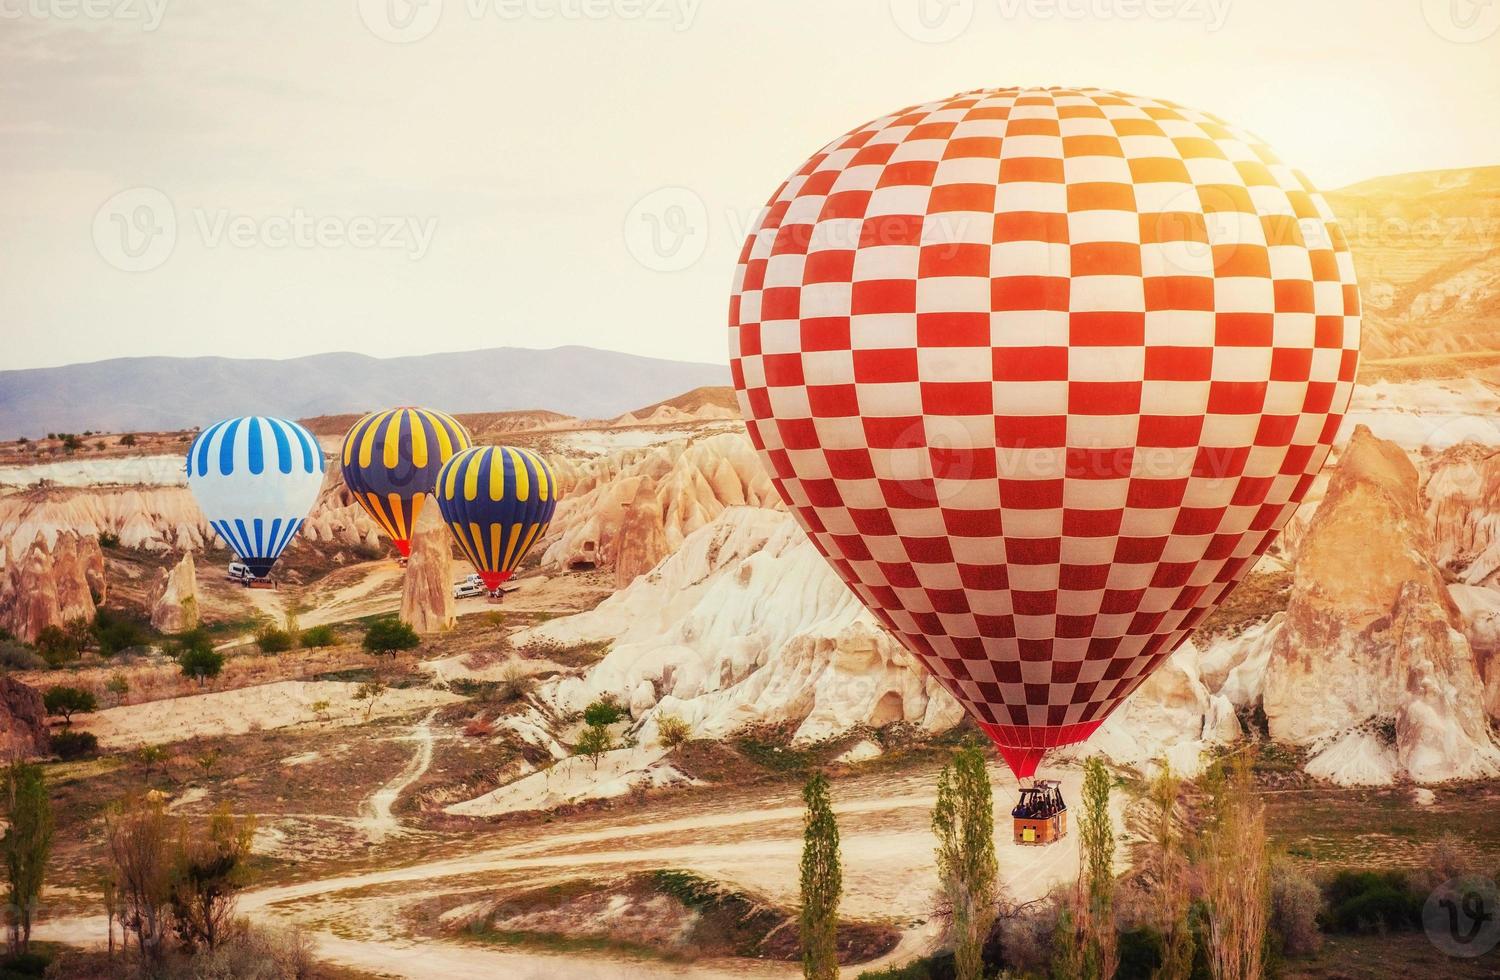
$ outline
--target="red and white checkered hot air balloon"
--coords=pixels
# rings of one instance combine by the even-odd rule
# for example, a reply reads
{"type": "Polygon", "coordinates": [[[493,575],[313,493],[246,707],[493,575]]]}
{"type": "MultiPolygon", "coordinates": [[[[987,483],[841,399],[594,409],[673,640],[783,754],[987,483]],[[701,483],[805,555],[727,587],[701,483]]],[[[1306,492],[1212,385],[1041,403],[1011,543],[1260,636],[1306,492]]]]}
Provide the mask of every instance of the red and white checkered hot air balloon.
{"type": "Polygon", "coordinates": [[[1286,523],[1324,463],[1352,393],[1359,348],[1359,303],[1351,255],[1324,198],[1255,137],[1211,115],[1169,103],[1094,89],[1004,89],[977,91],[901,110],[863,125],[820,150],[777,190],[739,258],[730,313],[731,369],[750,436],[791,511],[841,578],[980,723],[1019,778],[1032,775],[1045,749],[1085,740],[1238,584],[1286,523]]]}

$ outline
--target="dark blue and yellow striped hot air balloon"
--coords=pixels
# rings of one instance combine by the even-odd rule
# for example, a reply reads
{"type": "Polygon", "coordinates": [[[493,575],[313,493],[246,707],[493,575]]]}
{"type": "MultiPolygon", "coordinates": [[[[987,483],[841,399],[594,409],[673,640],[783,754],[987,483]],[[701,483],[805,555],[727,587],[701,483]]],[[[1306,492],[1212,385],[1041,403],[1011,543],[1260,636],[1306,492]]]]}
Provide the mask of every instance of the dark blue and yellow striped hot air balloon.
{"type": "Polygon", "coordinates": [[[510,577],[535,541],[544,535],[557,505],[558,489],[554,471],[539,455],[528,450],[510,447],[478,446],[460,452],[447,462],[437,476],[436,499],[442,515],[459,546],[491,592],[510,577]]]}
{"type": "Polygon", "coordinates": [[[342,475],[353,496],[392,540],[403,557],[409,555],[411,534],[422,506],[435,487],[440,468],[457,453],[471,446],[473,441],[465,427],[446,413],[420,408],[404,407],[371,413],[361,418],[347,433],[342,450],[342,475]]]}

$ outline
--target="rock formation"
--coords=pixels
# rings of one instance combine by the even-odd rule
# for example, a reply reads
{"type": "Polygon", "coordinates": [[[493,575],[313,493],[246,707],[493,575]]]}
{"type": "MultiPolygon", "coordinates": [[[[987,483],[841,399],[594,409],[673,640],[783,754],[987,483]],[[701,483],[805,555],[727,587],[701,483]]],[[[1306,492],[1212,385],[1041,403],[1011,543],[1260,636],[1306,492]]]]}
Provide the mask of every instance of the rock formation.
{"type": "Polygon", "coordinates": [[[1270,654],[1263,701],[1273,739],[1311,746],[1318,752],[1309,771],[1343,782],[1387,782],[1403,773],[1418,782],[1500,775],[1500,751],[1491,740],[1484,704],[1484,691],[1471,646],[1460,629],[1460,615],[1433,560],[1433,540],[1419,501],[1417,470],[1400,449],[1360,428],[1355,432],[1300,547],[1288,609],[1270,654]]]}
{"type": "Polygon", "coordinates": [[[657,498],[655,481],[648,477],[642,477],[637,482],[635,495],[622,515],[615,550],[615,577],[617,589],[626,586],[638,576],[654,568],[669,552],[664,530],[661,506],[657,498]]]}
{"type": "Polygon", "coordinates": [[[877,623],[833,573],[786,513],[762,508],[731,507],[711,524],[693,533],[665,561],[589,612],[547,623],[516,636],[515,643],[570,644],[610,639],[615,646],[585,678],[570,677],[545,688],[543,696],[564,712],[576,711],[603,693],[613,693],[632,710],[645,744],[654,740],[657,712],[681,715],[699,735],[724,736],[749,723],[794,723],[798,740],[817,740],[861,724],[878,726],[900,721],[939,731],[959,723],[962,710],[877,623]]]}
{"type": "Polygon", "coordinates": [[[42,695],[35,689],[7,675],[0,675],[0,753],[6,759],[42,754],[48,749],[48,731],[42,695]]]}
{"type": "Polygon", "coordinates": [[[32,642],[47,626],[61,626],[78,619],[91,621],[95,615],[97,602],[102,602],[106,592],[102,553],[97,538],[67,531],[57,533],[51,541],[38,537],[26,545],[0,548],[0,626],[26,642],[32,642]]]}
{"type": "Polygon", "coordinates": [[[620,558],[622,534],[632,541],[624,582],[655,563],[646,559],[655,551],[657,560],[680,547],[686,537],[715,519],[729,506],[781,507],[780,501],[744,434],[735,432],[620,452],[579,465],[559,460],[560,480],[566,488],[544,545],[542,564],[566,568],[591,567],[615,569],[620,558]],[[655,509],[641,496],[644,483],[650,483],[645,492],[655,496],[655,509]]]}
{"type": "Polygon", "coordinates": [[[1439,454],[1430,461],[1424,491],[1427,513],[1435,534],[1435,560],[1466,585],[1500,587],[1500,448],[1464,442],[1439,454]]]}
{"type": "Polygon", "coordinates": [[[411,539],[411,550],[405,573],[399,617],[419,633],[431,633],[451,629],[455,621],[455,607],[452,592],[454,578],[450,535],[435,504],[430,501],[420,510],[411,539]]]}
{"type": "Polygon", "coordinates": [[[162,593],[152,608],[151,625],[162,633],[178,633],[193,629],[198,625],[200,618],[193,553],[189,550],[170,571],[164,584],[162,593]]]}

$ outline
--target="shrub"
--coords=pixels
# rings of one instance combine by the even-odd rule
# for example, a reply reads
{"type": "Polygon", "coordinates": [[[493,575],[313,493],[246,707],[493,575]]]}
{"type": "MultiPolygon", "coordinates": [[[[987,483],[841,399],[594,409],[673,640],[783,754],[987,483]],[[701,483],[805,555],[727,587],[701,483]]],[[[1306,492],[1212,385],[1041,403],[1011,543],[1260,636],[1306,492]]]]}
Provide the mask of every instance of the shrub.
{"type": "Polygon", "coordinates": [[[410,625],[393,616],[378,619],[371,623],[362,642],[363,648],[374,655],[393,655],[399,651],[417,648],[420,644],[420,639],[410,625]]]}
{"type": "Polygon", "coordinates": [[[98,535],[98,542],[101,548],[106,549],[116,549],[120,547],[120,538],[118,534],[107,531],[101,531],[98,535]]]}
{"type": "Polygon", "coordinates": [[[584,722],[591,727],[604,727],[620,721],[624,716],[624,711],[613,696],[606,694],[586,707],[584,713],[584,722]]]}
{"type": "Polygon", "coordinates": [[[256,636],[256,641],[262,652],[269,654],[278,654],[292,649],[292,635],[284,630],[272,627],[268,627],[259,631],[256,636]]]}
{"type": "Polygon", "coordinates": [[[606,727],[602,725],[589,725],[581,735],[575,747],[575,753],[590,758],[596,771],[601,756],[615,747],[613,739],[606,727]]]}
{"type": "Polygon", "coordinates": [[[496,686],[496,694],[505,701],[519,700],[530,694],[536,686],[535,677],[528,673],[519,661],[511,660],[502,668],[499,680],[496,686]]]}
{"type": "Polygon", "coordinates": [[[0,668],[11,670],[38,670],[48,666],[47,662],[31,646],[12,639],[0,640],[0,668]]]}
{"type": "Polygon", "coordinates": [[[79,654],[81,647],[75,635],[69,630],[55,624],[49,624],[38,633],[35,643],[37,651],[49,666],[56,667],[75,659],[79,654]]]}
{"type": "Polygon", "coordinates": [[[1271,869],[1270,892],[1271,907],[1269,924],[1274,936],[1279,938],[1281,955],[1292,957],[1312,955],[1321,947],[1322,938],[1318,928],[1318,918],[1322,910],[1322,895],[1315,883],[1289,860],[1282,858],[1273,862],[1271,869]]]}
{"type": "Polygon", "coordinates": [[[43,694],[44,707],[49,715],[63,717],[65,725],[70,725],[72,715],[79,712],[88,713],[97,709],[96,699],[92,692],[76,687],[58,685],[50,688],[43,694]]]}
{"type": "Polygon", "coordinates": [[[1142,926],[1137,928],[1120,932],[1118,939],[1118,966],[1115,975],[1116,980],[1150,980],[1162,965],[1163,938],[1160,932],[1149,926],[1142,926]]]}
{"type": "Polygon", "coordinates": [[[119,443],[121,446],[132,447],[137,444],[137,438],[135,434],[131,433],[127,433],[120,438],[119,443]]]}
{"type": "Polygon", "coordinates": [[[670,749],[680,746],[691,739],[692,731],[688,724],[681,716],[674,714],[660,714],[657,720],[658,734],[658,740],[663,747],[670,749]]]}
{"type": "Polygon", "coordinates": [[[65,730],[51,734],[50,742],[53,753],[62,760],[68,761],[94,755],[98,750],[98,739],[92,732],[65,730]]]}
{"type": "Polygon", "coordinates": [[[338,636],[332,626],[326,624],[308,628],[300,633],[300,645],[304,648],[320,648],[336,645],[338,636]]]}
{"type": "Polygon", "coordinates": [[[1380,872],[1344,870],[1338,873],[1327,888],[1328,908],[1325,921],[1330,931],[1349,933],[1404,930],[1420,926],[1422,900],[1411,892],[1405,874],[1393,871],[1380,872]]]}
{"type": "Polygon", "coordinates": [[[223,666],[225,656],[211,648],[194,647],[183,651],[178,657],[183,675],[200,681],[218,676],[223,666]]]}
{"type": "Polygon", "coordinates": [[[122,651],[147,644],[152,637],[146,623],[119,612],[101,608],[96,612],[91,634],[96,638],[101,655],[111,656],[122,651]]]}

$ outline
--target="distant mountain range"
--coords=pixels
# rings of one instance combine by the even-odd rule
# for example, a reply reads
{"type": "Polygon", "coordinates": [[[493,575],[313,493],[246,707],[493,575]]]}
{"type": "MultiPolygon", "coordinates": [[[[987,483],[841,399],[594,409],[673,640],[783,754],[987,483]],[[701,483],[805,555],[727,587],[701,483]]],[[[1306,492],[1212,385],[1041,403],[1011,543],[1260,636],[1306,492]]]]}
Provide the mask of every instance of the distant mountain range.
{"type": "Polygon", "coordinates": [[[141,431],[186,429],[232,415],[263,414],[292,418],[362,412],[385,406],[415,404],[457,413],[541,408],[583,418],[609,418],[700,386],[728,384],[727,365],[672,361],[571,345],[547,350],[506,348],[383,359],[356,353],[328,353],[284,360],[150,357],[125,358],[51,368],[0,371],[0,440],[60,431],[141,431]]]}

